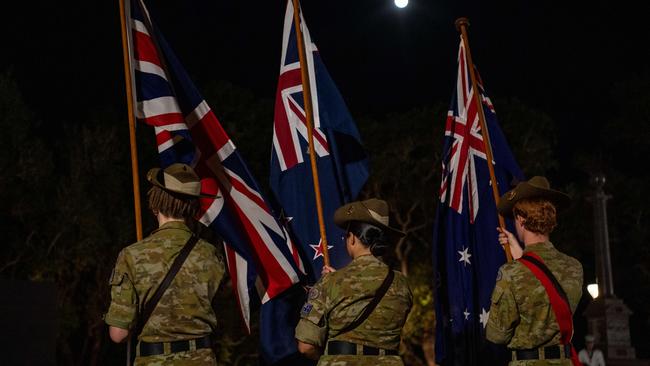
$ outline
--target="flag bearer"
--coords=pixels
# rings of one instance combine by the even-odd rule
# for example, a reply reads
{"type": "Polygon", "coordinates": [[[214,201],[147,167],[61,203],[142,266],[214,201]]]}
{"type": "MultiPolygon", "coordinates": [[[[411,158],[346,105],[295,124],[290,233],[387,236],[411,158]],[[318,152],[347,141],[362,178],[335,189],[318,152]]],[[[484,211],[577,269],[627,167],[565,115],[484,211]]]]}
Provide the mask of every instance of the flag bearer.
{"type": "Polygon", "coordinates": [[[393,271],[377,257],[384,253],[392,240],[405,234],[389,226],[389,209],[386,202],[377,199],[348,203],[334,212],[334,222],[346,231],[344,239],[348,253],[352,258],[352,263],[337,271],[330,267],[324,267],[324,276],[310,291],[308,301],[302,308],[301,317],[296,329],[296,335],[299,351],[313,359],[319,359],[318,366],[335,365],[395,365],[404,365],[398,353],[401,331],[412,304],[412,296],[405,277],[401,273],[393,271]]]}
{"type": "Polygon", "coordinates": [[[149,207],[158,220],[159,228],[146,238],[123,249],[119,255],[110,281],[111,291],[111,304],[105,317],[111,339],[118,343],[123,342],[129,334],[138,340],[135,350],[135,365],[216,365],[210,336],[215,328],[217,320],[211,302],[225,274],[225,265],[215,246],[195,236],[185,223],[198,213],[201,184],[199,178],[189,165],[177,163],[165,169],[151,169],[146,177],[153,186],[148,193],[149,207]],[[155,307],[150,307],[150,302],[177,257],[181,256],[182,248],[193,241],[193,245],[188,245],[189,253],[155,307]],[[152,309],[149,318],[142,324],[148,308],[152,309]]]}
{"type": "Polygon", "coordinates": [[[503,265],[498,272],[496,285],[492,295],[486,334],[487,339],[495,343],[504,344],[511,350],[512,360],[509,365],[541,366],[546,365],[571,365],[573,357],[577,362],[577,356],[570,342],[573,334],[572,315],[582,295],[583,271],[580,262],[556,249],[548,238],[555,227],[557,209],[567,205],[570,199],[566,194],[551,189],[546,178],[537,176],[520,184],[500,198],[498,209],[503,216],[514,217],[517,237],[506,230],[500,228],[499,240],[502,245],[509,245],[513,250],[513,256],[516,260],[503,265]],[[525,248],[522,253],[519,241],[523,242],[525,248]]]}

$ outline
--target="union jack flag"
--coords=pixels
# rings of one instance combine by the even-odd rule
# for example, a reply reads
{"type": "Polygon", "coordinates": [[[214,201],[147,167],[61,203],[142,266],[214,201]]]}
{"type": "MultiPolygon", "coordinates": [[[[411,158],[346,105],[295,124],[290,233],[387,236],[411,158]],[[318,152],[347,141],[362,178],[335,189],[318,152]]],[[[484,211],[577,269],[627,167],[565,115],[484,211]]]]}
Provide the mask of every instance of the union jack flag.
{"type": "MultiPolygon", "coordinates": [[[[286,218],[304,259],[304,267],[312,282],[319,278],[322,265],[323,244],[320,239],[308,146],[305,106],[297,39],[295,30],[293,2],[289,0],[286,8],[279,79],[275,105],[273,147],[271,163],[271,186],[286,218]]],[[[307,73],[309,78],[313,116],[313,140],[322,198],[331,264],[339,269],[350,261],[341,238],[342,231],[333,224],[333,212],[343,204],[355,200],[368,177],[367,158],[360,141],[360,135],[344,101],[327,71],[300,11],[301,29],[304,38],[307,73]]]]}
{"type": "Polygon", "coordinates": [[[484,330],[489,316],[490,298],[494,286],[498,268],[505,262],[505,254],[498,242],[496,228],[499,224],[487,163],[484,140],[485,132],[481,129],[479,119],[479,108],[483,108],[492,149],[494,169],[498,188],[502,195],[514,182],[523,179],[523,175],[517,164],[499,127],[494,108],[484,89],[476,70],[479,97],[482,105],[478,105],[470,79],[465,46],[461,38],[458,56],[458,78],[447,118],[443,146],[440,198],[434,229],[434,267],[437,273],[437,286],[436,309],[437,319],[436,352],[437,364],[456,365],[498,364],[503,355],[501,348],[491,346],[485,341],[484,330]]]}
{"type": "MultiPolygon", "coordinates": [[[[476,159],[487,159],[479,118],[479,110],[475,101],[474,89],[472,88],[466,61],[465,48],[461,41],[458,57],[458,75],[454,99],[455,105],[448,112],[445,131],[445,136],[451,137],[451,149],[442,161],[442,169],[443,173],[439,194],[443,202],[449,199],[448,205],[458,212],[462,214],[464,193],[462,192],[467,191],[467,208],[470,212],[470,221],[474,220],[479,210],[479,201],[477,191],[476,159]]],[[[480,93],[480,98],[487,109],[486,114],[495,115],[496,113],[490,99],[485,94],[480,76],[476,73],[478,86],[480,93]]]]}
{"type": "Polygon", "coordinates": [[[292,242],[283,226],[277,221],[241,156],[212,111],[192,82],[160,32],[153,25],[143,1],[135,0],[128,9],[129,35],[132,72],[136,94],[136,115],[139,120],[154,127],[162,167],[181,162],[192,165],[202,180],[202,192],[212,194],[220,194],[218,199],[201,199],[200,221],[215,231],[224,239],[227,262],[236,298],[238,302],[246,325],[250,328],[250,306],[260,301],[265,303],[299,282],[299,271],[292,256],[292,242]]]}

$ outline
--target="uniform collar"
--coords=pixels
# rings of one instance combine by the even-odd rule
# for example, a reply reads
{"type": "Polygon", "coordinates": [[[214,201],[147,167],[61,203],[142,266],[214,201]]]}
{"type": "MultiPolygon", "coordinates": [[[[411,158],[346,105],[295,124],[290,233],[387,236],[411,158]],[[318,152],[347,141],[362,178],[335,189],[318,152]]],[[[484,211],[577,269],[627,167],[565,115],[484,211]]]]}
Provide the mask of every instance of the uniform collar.
{"type": "Polygon", "coordinates": [[[184,222],[180,221],[169,221],[164,224],[158,228],[159,229],[154,230],[152,234],[154,234],[160,231],[168,229],[177,229],[184,230],[190,232],[189,228],[187,226],[184,222]]]}
{"type": "Polygon", "coordinates": [[[359,256],[352,261],[355,262],[370,262],[379,260],[373,255],[371,254],[365,254],[360,256],[359,256]]]}
{"type": "Polygon", "coordinates": [[[531,245],[532,244],[527,245],[524,251],[524,254],[529,252],[542,253],[556,250],[554,246],[549,240],[545,242],[534,243],[531,245]]]}

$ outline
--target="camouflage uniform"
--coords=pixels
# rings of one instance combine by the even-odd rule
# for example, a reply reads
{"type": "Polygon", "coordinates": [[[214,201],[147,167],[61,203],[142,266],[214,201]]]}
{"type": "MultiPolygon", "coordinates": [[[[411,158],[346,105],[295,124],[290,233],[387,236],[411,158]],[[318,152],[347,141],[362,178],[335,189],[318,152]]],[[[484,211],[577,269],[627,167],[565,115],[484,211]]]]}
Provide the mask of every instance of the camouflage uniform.
{"type": "Polygon", "coordinates": [[[388,266],[372,255],[363,255],[353,260],[349,265],[338,271],[326,275],[310,290],[309,299],[301,311],[301,318],[296,329],[296,339],[325,350],[325,354],[319,358],[318,366],[339,365],[403,365],[401,358],[395,355],[383,356],[351,355],[327,355],[326,342],[333,340],[344,341],[389,350],[397,350],[399,346],[401,331],[412,304],[412,296],[405,277],[397,271],[388,291],[368,318],[354,330],[338,335],[339,331],[358,318],[369,303],[387,275],[388,266]]]}
{"type": "MultiPolygon", "coordinates": [[[[495,288],[492,295],[492,304],[490,309],[486,332],[487,339],[498,344],[506,344],[509,349],[532,349],[560,344],[560,330],[545,289],[532,272],[525,266],[516,260],[502,266],[499,271],[495,288]]],[[[583,271],[580,262],[575,259],[560,252],[549,242],[545,242],[527,246],[524,253],[533,252],[542,258],[544,262],[556,278],[566,293],[573,313],[582,295],[583,271]]],[[[512,361],[509,365],[514,366],[572,365],[570,357],[565,359],[512,361]]]]}
{"type": "MultiPolygon", "coordinates": [[[[224,263],[214,246],[203,240],[199,240],[161,299],[139,337],[139,341],[152,342],[166,342],[199,338],[210,335],[217,325],[217,321],[211,302],[224,275],[225,269],[224,263]]],[[[191,232],[184,223],[172,221],[164,224],[145,239],[122,250],[118,257],[110,282],[112,300],[105,318],[106,324],[125,329],[132,329],[144,305],[153,294],[182,248],[190,237],[191,232]]],[[[198,350],[136,358],[135,365],[212,365],[217,364],[211,349],[198,350]]]]}

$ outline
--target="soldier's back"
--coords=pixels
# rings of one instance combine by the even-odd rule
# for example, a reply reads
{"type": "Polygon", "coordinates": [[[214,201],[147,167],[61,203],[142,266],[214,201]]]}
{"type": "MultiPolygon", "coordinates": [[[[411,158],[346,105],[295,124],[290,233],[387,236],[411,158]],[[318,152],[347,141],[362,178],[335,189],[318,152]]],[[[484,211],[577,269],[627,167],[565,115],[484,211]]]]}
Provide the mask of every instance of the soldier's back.
{"type": "MultiPolygon", "coordinates": [[[[204,240],[199,240],[159,302],[140,334],[139,340],[150,343],[197,339],[210,335],[218,324],[211,303],[225,272],[225,266],[215,247],[204,240]]],[[[167,223],[143,240],[126,248],[124,252],[131,274],[140,309],[148,301],[175,259],[192,234],[183,223],[167,223]]],[[[134,366],[153,365],[187,366],[200,365],[215,365],[215,359],[213,353],[209,348],[135,358],[134,366]]]]}
{"type": "MultiPolygon", "coordinates": [[[[560,329],[545,288],[530,270],[517,260],[502,266],[499,276],[507,283],[514,297],[515,304],[511,305],[519,312],[519,322],[514,330],[514,334],[508,345],[508,349],[531,349],[556,345],[560,345],[560,329]]],[[[558,281],[568,298],[572,312],[575,310],[582,294],[582,267],[579,261],[555,249],[551,243],[540,243],[527,247],[525,253],[532,252],[540,257],[558,281]]],[[[514,361],[509,365],[526,366],[559,365],[571,365],[570,359],[557,359],[553,360],[536,360],[514,361]]]]}
{"type": "MultiPolygon", "coordinates": [[[[373,256],[363,256],[356,259],[351,264],[336,272],[327,275],[323,282],[323,289],[327,294],[327,306],[330,310],[328,320],[328,341],[342,341],[387,350],[396,350],[399,346],[401,331],[411,306],[412,296],[405,278],[401,273],[395,272],[394,280],[386,293],[373,312],[357,328],[344,333],[340,333],[347,325],[353,322],[361,315],[372,299],[386,277],[389,270],[388,266],[373,256]]],[[[319,361],[319,366],[332,365],[402,365],[402,359],[398,356],[323,355],[319,361]]]]}

